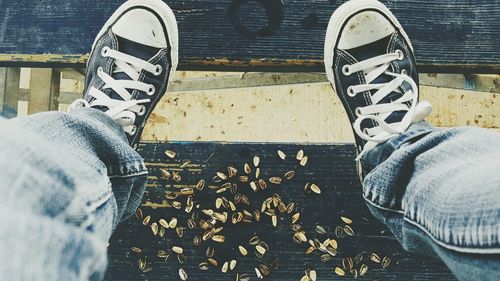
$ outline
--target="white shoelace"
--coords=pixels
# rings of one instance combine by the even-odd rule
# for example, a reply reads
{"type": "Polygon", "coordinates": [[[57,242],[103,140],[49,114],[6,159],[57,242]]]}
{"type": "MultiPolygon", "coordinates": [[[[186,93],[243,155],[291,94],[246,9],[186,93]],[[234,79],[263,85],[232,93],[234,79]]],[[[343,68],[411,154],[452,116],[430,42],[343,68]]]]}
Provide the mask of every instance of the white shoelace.
{"type": "Polygon", "coordinates": [[[148,62],[133,56],[111,49],[108,47],[103,47],[101,54],[103,57],[107,57],[115,59],[113,73],[118,73],[123,72],[132,79],[130,80],[117,80],[105,73],[100,66],[96,75],[105,83],[104,89],[111,89],[119,95],[123,100],[113,99],[101,91],[93,87],[89,89],[88,94],[95,98],[90,104],[84,99],[79,99],[72,103],[69,109],[70,111],[79,107],[91,107],[102,106],[108,108],[105,113],[119,123],[127,134],[134,135],[137,129],[134,125],[136,116],[141,116],[145,114],[145,106],[141,104],[152,102],[150,99],[132,100],[132,96],[128,90],[138,90],[144,92],[149,96],[154,95],[156,90],[155,86],[138,81],[143,70],[151,73],[158,77],[162,72],[162,67],[159,65],[154,65],[148,62]]]}
{"type": "Polygon", "coordinates": [[[377,144],[382,143],[397,135],[404,133],[411,124],[421,121],[432,111],[432,106],[426,101],[418,103],[418,87],[411,77],[405,74],[405,70],[400,74],[387,71],[393,61],[405,59],[402,51],[398,50],[396,52],[382,55],[375,57],[349,65],[345,65],[342,70],[344,75],[350,75],[362,71],[365,77],[366,83],[348,87],[348,95],[353,97],[360,93],[373,90],[378,90],[370,97],[372,105],[356,108],[356,114],[358,117],[354,122],[353,127],[357,135],[367,142],[357,159],[358,160],[368,151],[374,148],[377,144]],[[407,112],[400,122],[390,123],[385,122],[385,119],[395,111],[405,111],[407,112]],[[390,103],[386,103],[378,104],[392,92],[398,92],[402,94],[400,98],[390,103]],[[382,74],[395,77],[389,83],[371,84],[374,80],[382,74]],[[369,118],[374,121],[379,125],[372,128],[366,128],[361,131],[361,123],[369,118]],[[411,90],[402,93],[400,88],[405,81],[411,86],[411,90]],[[405,103],[410,102],[410,105],[405,103]]]}

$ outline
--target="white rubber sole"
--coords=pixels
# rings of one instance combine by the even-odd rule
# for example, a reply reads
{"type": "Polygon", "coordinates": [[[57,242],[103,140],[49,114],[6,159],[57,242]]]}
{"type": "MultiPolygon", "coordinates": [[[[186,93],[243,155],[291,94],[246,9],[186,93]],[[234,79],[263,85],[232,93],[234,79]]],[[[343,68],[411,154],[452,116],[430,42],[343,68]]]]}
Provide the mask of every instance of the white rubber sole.
{"type": "Polygon", "coordinates": [[[169,75],[169,82],[171,81],[178,65],[178,31],[177,22],[174,13],[167,4],[160,0],[129,0],[120,6],[107,21],[101,29],[93,43],[92,50],[94,48],[98,40],[118,18],[120,16],[127,10],[134,7],[146,7],[156,12],[162,19],[168,33],[167,35],[171,49],[170,53],[172,65],[169,75]]]}
{"type": "Polygon", "coordinates": [[[414,51],[408,36],[397,19],[387,7],[379,1],[373,0],[351,0],[340,6],[332,15],[329,22],[326,35],[324,49],[324,60],[326,76],[336,91],[333,67],[334,49],[338,41],[342,27],[347,20],[353,15],[363,10],[375,10],[380,12],[388,18],[404,37],[412,51],[414,51]]]}

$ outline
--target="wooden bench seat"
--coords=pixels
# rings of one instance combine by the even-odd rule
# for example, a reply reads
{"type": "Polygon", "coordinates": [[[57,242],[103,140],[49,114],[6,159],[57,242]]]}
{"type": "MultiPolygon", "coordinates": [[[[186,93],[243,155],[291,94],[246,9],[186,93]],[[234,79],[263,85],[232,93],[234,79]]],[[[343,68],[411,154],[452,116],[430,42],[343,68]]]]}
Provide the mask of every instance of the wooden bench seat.
{"type": "MultiPolygon", "coordinates": [[[[169,0],[168,4],[172,7],[179,23],[180,39],[180,69],[230,69],[247,70],[322,71],[323,43],[326,28],[330,15],[343,1],[319,1],[285,0],[282,5],[280,0],[251,1],[233,0],[195,0],[191,1],[169,0]]],[[[498,73],[500,58],[500,30],[497,25],[500,20],[500,6],[497,1],[483,0],[447,0],[443,1],[423,0],[384,1],[400,20],[412,39],[421,71],[498,73]]],[[[82,67],[85,62],[95,36],[106,19],[123,2],[114,0],[98,1],[64,0],[25,1],[20,6],[18,1],[2,1],[0,19],[0,65],[29,65],[82,67]]]]}

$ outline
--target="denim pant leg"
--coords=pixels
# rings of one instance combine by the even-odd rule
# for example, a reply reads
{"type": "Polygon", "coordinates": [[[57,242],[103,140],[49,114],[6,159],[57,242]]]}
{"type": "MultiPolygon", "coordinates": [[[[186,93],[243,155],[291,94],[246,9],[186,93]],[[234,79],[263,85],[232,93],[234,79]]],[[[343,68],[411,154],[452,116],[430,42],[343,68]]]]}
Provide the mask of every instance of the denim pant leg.
{"type": "Polygon", "coordinates": [[[106,251],[108,239],[119,222],[133,214],[141,199],[147,178],[147,171],[142,159],[129,145],[121,127],[103,113],[93,109],[79,109],[70,113],[50,112],[0,122],[0,192],[2,199],[0,206],[0,248],[5,251],[0,257],[0,275],[2,280],[99,280],[103,278],[107,263],[106,251]]]}
{"type": "Polygon", "coordinates": [[[406,133],[378,146],[367,154],[362,160],[363,167],[370,172],[364,177],[363,194],[372,213],[389,227],[407,251],[427,254],[442,259],[459,280],[500,280],[500,134],[483,129],[469,127],[452,129],[437,129],[424,122],[420,122],[411,126],[406,133]]]}

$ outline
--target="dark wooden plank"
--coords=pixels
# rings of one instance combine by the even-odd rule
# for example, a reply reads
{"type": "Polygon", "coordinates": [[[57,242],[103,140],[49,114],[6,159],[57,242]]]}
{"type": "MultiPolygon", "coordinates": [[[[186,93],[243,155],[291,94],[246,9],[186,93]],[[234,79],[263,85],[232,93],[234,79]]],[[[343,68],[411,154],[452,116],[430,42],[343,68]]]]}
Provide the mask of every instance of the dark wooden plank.
{"type": "MultiPolygon", "coordinates": [[[[361,187],[356,175],[354,159],[354,146],[348,145],[243,144],[198,143],[147,143],[140,146],[139,150],[148,163],[151,179],[144,198],[143,204],[161,203],[165,195],[165,190],[173,188],[171,181],[160,179],[160,165],[174,171],[186,160],[191,160],[191,165],[181,171],[182,185],[195,184],[203,177],[210,183],[216,172],[226,169],[229,164],[241,171],[244,162],[251,163],[254,155],[260,155],[261,178],[266,179],[292,169],[298,171],[295,177],[279,186],[269,185],[266,190],[256,193],[252,192],[247,184],[239,184],[238,191],[248,194],[252,205],[251,210],[259,207],[262,200],[275,193],[280,194],[284,201],[296,202],[296,210],[301,211],[301,221],[310,237],[316,222],[328,228],[328,237],[334,237],[333,230],[340,222],[340,214],[352,218],[355,236],[337,239],[339,243],[339,252],[336,258],[326,263],[322,263],[318,254],[305,255],[306,246],[292,243],[292,232],[289,228],[289,216],[279,223],[279,228],[273,228],[268,217],[259,222],[247,225],[226,225],[223,231],[228,241],[221,245],[217,244],[215,257],[220,261],[229,260],[238,255],[238,264],[235,272],[228,274],[221,273],[220,267],[204,271],[197,269],[197,265],[206,259],[204,255],[208,245],[214,245],[214,242],[205,242],[199,247],[193,246],[191,241],[201,230],[187,230],[183,239],[176,238],[172,230],[167,230],[166,238],[155,237],[148,226],[144,226],[135,217],[122,224],[110,241],[109,254],[110,262],[106,280],[178,280],[179,265],[174,256],[167,263],[156,257],[156,251],[178,245],[185,248],[187,261],[183,268],[187,270],[190,280],[234,280],[235,273],[250,273],[253,280],[257,280],[253,269],[258,263],[247,241],[255,233],[268,243],[271,251],[264,259],[267,263],[273,257],[278,257],[279,269],[266,280],[299,280],[306,267],[316,268],[320,280],[337,280],[332,273],[333,265],[339,265],[344,256],[353,256],[362,251],[374,252],[391,257],[392,262],[387,270],[371,263],[369,273],[361,280],[455,280],[443,264],[436,260],[405,253],[388,229],[371,216],[361,196],[361,187]],[[139,257],[131,252],[131,246],[141,247],[154,268],[150,272],[140,273],[137,264],[139,257]],[[304,193],[303,187],[306,182],[315,182],[322,188],[322,197],[304,193]],[[309,157],[307,167],[300,167],[294,158],[296,152],[302,148],[309,157]],[[249,256],[242,258],[234,245],[243,244],[250,252],[249,256]],[[178,157],[173,160],[169,159],[163,154],[166,149],[177,151],[178,157]],[[282,162],[276,154],[277,148],[283,150],[289,157],[282,162]]],[[[142,206],[143,213],[152,216],[152,221],[177,216],[180,224],[185,227],[186,214],[172,208],[160,208],[154,209],[142,206]]],[[[215,191],[206,188],[195,195],[195,205],[200,203],[200,208],[213,208],[213,202],[216,197],[215,191]]],[[[342,278],[349,281],[354,278],[342,278]]]]}
{"type": "MultiPolygon", "coordinates": [[[[230,1],[212,0],[169,0],[168,2],[177,16],[181,36],[180,43],[180,69],[247,69],[252,66],[255,70],[322,71],[323,43],[326,27],[331,13],[344,1],[326,0],[303,1],[299,0],[285,0],[283,6],[280,0],[257,1],[235,0],[230,1]],[[264,6],[268,6],[267,14],[264,6]]],[[[399,18],[413,39],[420,67],[424,71],[478,72],[497,72],[500,68],[500,30],[497,25],[500,20],[500,2],[488,0],[448,0],[444,1],[420,0],[383,0],[399,18]]],[[[33,65],[49,63],[49,66],[63,66],[82,67],[86,60],[94,37],[106,19],[124,1],[108,0],[56,0],[34,1],[1,1],[0,27],[0,65],[33,65]]]]}

